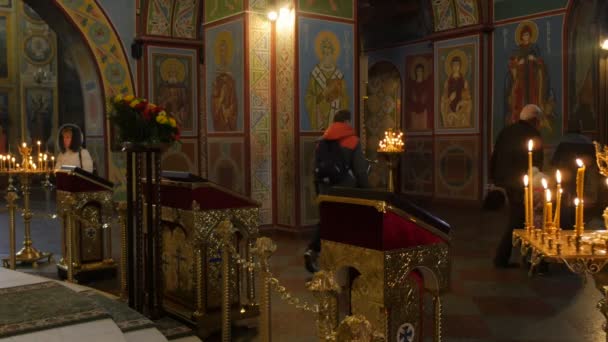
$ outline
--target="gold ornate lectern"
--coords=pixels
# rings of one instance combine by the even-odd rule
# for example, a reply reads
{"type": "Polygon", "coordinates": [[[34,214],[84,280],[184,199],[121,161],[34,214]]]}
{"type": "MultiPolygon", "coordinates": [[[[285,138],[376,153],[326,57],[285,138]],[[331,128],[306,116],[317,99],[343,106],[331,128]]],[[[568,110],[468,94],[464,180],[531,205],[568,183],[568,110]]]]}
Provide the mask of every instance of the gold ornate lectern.
{"type": "Polygon", "coordinates": [[[57,198],[57,208],[59,215],[62,219],[62,253],[64,257],[60,260],[57,266],[60,277],[66,277],[69,272],[68,267],[68,248],[71,253],[74,276],[82,272],[97,271],[117,268],[112,256],[111,232],[113,209],[113,183],[92,174],[79,168],[71,167],[65,167],[56,172],[57,198]]]}
{"type": "MultiPolygon", "coordinates": [[[[182,174],[188,178],[162,178],[160,190],[161,209],[162,283],[162,310],[198,325],[198,335],[204,337],[221,328],[222,284],[220,239],[215,230],[222,221],[229,220],[236,229],[235,249],[252,261],[251,248],[258,234],[259,204],[250,199],[210,182],[192,175],[182,174]]],[[[230,294],[232,305],[231,318],[235,320],[259,315],[259,309],[255,297],[254,270],[243,270],[231,259],[230,294]]]]}
{"type": "MultiPolygon", "coordinates": [[[[346,314],[361,315],[367,318],[376,332],[384,336],[385,340],[393,340],[401,334],[412,337],[407,341],[422,341],[426,338],[422,324],[423,309],[421,304],[424,291],[428,291],[433,297],[435,310],[434,341],[440,341],[440,316],[441,312],[440,293],[448,287],[449,269],[448,246],[450,226],[444,222],[412,204],[399,194],[370,190],[333,188],[329,195],[318,196],[320,203],[322,250],[320,260],[321,268],[351,278],[344,284],[350,292],[350,312],[346,314]]],[[[338,302],[337,307],[344,307],[338,302]]]]}

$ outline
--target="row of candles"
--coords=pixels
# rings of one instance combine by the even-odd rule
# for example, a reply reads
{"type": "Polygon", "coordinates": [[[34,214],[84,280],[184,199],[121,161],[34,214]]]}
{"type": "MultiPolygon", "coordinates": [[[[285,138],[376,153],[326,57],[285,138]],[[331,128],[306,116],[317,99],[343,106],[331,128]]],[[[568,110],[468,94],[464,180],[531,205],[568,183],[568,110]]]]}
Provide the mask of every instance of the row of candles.
{"type": "Polygon", "coordinates": [[[55,157],[41,152],[41,142],[37,140],[38,154],[37,164],[36,162],[31,154],[32,148],[28,146],[24,141],[21,146],[18,148],[21,155],[21,163],[17,163],[17,160],[15,156],[10,154],[4,155],[0,155],[0,171],[38,171],[47,172],[53,170],[55,166],[55,157]]]}
{"type": "Polygon", "coordinates": [[[385,133],[385,137],[379,142],[378,152],[404,152],[404,147],[403,132],[399,131],[393,131],[392,129],[388,129],[385,133]]]}
{"type": "MultiPolygon", "coordinates": [[[[546,179],[542,178],[542,184],[545,194],[545,204],[543,208],[543,229],[550,231],[561,228],[560,224],[561,198],[563,191],[561,187],[561,174],[558,169],[556,172],[556,200],[555,215],[553,212],[552,191],[548,188],[548,183],[546,179]]],[[[524,176],[524,181],[525,224],[527,229],[531,229],[534,227],[533,188],[532,182],[533,176],[532,165],[533,140],[528,140],[528,174],[524,176]]],[[[586,167],[581,159],[576,159],[576,163],[578,167],[576,179],[576,198],[574,199],[575,211],[575,230],[577,235],[583,234],[584,228],[584,200],[583,202],[584,180],[586,167]]]]}

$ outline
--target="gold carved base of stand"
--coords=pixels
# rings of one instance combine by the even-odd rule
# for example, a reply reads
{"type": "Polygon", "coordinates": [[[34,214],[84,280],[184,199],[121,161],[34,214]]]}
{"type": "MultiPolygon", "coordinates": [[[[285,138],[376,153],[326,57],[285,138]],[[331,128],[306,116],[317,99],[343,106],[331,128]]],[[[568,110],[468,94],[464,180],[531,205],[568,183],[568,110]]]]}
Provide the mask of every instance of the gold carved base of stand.
{"type": "MultiPolygon", "coordinates": [[[[26,246],[28,247],[23,247],[20,251],[16,253],[16,262],[24,264],[32,264],[33,267],[37,267],[40,260],[47,259],[47,263],[52,263],[52,253],[42,252],[31,246],[26,246]]],[[[3,266],[7,268],[10,266],[10,256],[2,259],[3,266]]]]}
{"type": "Polygon", "coordinates": [[[582,276],[585,281],[589,275],[593,280],[595,285],[602,295],[602,299],[596,306],[607,320],[603,325],[603,329],[606,334],[606,341],[608,341],[608,273],[605,267],[608,263],[608,243],[603,239],[599,237],[607,233],[603,231],[582,232],[557,230],[551,233],[537,229],[513,230],[513,246],[520,246],[523,258],[530,254],[530,275],[533,275],[534,268],[542,262],[565,264],[571,272],[582,276]]]}
{"type": "MultiPolygon", "coordinates": [[[[221,311],[213,311],[204,313],[200,316],[195,313],[192,318],[197,326],[197,336],[201,338],[207,338],[214,333],[221,331],[221,311]]],[[[255,304],[256,305],[244,305],[240,306],[234,305],[231,309],[231,321],[236,322],[252,318],[257,318],[260,314],[259,305],[255,304]]],[[[252,321],[252,326],[257,325],[257,320],[252,321]]]]}

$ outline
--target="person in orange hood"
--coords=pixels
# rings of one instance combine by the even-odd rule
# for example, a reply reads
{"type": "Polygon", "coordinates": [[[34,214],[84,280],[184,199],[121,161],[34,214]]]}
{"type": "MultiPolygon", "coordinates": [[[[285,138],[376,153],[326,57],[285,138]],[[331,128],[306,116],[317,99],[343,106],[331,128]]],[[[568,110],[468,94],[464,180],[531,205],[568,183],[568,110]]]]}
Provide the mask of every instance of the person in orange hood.
{"type": "MultiPolygon", "coordinates": [[[[319,163],[320,153],[322,143],[330,144],[332,143],[340,147],[340,153],[336,154],[339,161],[331,165],[338,166],[343,169],[337,181],[335,177],[327,177],[319,176],[318,170],[319,166],[315,165],[315,186],[317,194],[326,194],[332,186],[368,188],[369,186],[368,178],[369,164],[363,153],[359,139],[350,123],[351,117],[350,111],[344,109],[337,112],[333,118],[333,122],[326,130],[317,145],[316,156],[316,162],[319,163]]],[[[317,226],[312,239],[305,254],[305,263],[307,270],[313,273],[318,271],[317,260],[321,248],[320,243],[319,226],[317,226]]]]}

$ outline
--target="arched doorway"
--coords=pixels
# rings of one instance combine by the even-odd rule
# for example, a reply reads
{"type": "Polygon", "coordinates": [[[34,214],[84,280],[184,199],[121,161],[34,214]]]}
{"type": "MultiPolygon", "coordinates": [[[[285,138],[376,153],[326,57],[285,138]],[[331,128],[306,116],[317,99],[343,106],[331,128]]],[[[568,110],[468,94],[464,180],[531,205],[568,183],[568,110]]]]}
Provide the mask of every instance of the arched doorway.
{"type": "Polygon", "coordinates": [[[103,140],[103,152],[106,169],[106,176],[117,185],[115,198],[119,200],[124,199],[124,187],[125,183],[124,158],[122,153],[112,152],[107,114],[110,109],[110,99],[117,94],[135,93],[133,78],[127,56],[116,31],[106,14],[96,0],[56,0],[50,1],[22,0],[28,5],[56,32],[57,36],[64,40],[64,45],[70,47],[66,53],[73,55],[74,66],[78,74],[83,92],[84,109],[87,114],[85,118],[85,126],[87,131],[99,134],[103,140]]]}

